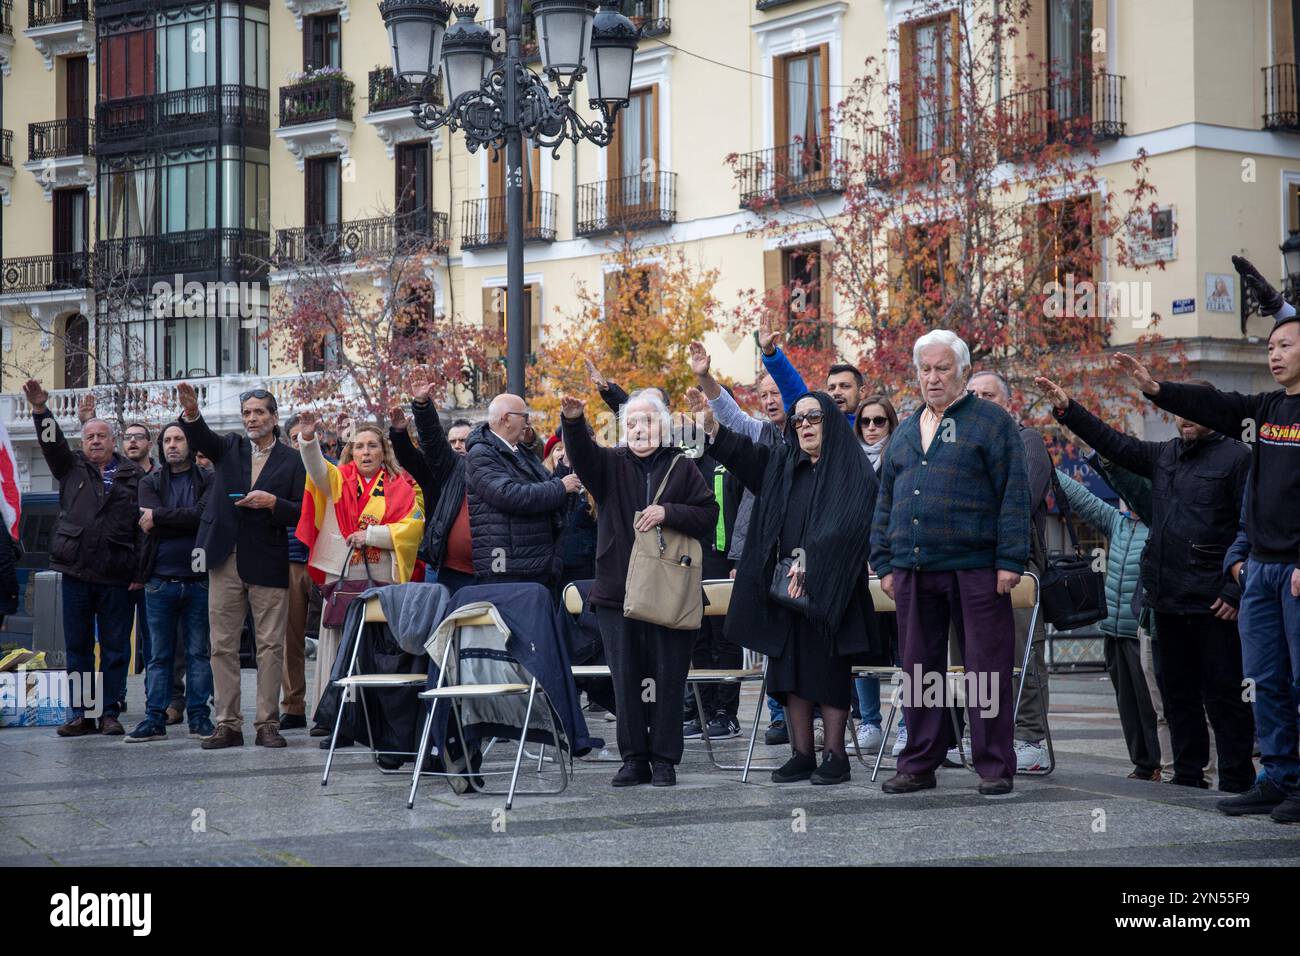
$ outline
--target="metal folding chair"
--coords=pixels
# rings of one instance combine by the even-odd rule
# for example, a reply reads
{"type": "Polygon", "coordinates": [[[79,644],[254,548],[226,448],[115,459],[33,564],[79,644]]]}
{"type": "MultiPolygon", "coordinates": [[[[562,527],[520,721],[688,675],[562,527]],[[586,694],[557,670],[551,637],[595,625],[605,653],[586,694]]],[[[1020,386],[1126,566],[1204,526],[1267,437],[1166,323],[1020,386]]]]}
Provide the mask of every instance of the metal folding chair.
{"type": "MultiPolygon", "coordinates": [[[[470,788],[479,793],[501,795],[486,788],[481,778],[510,774],[511,780],[506,795],[505,809],[511,809],[516,790],[528,732],[535,704],[540,696],[545,707],[543,714],[555,748],[560,778],[558,790],[526,791],[518,795],[551,795],[561,793],[567,788],[570,769],[565,766],[565,739],[550,701],[534,676],[529,675],[529,683],[470,684],[466,683],[447,684],[448,664],[452,654],[456,655],[458,678],[460,674],[461,633],[465,628],[487,626],[500,633],[490,605],[484,604],[482,613],[453,620],[452,632],[442,655],[436,687],[419,693],[420,699],[430,703],[406,806],[412,810],[420,776],[458,777],[466,780],[470,788]],[[496,771],[472,768],[462,717],[462,707],[465,700],[490,697],[516,697],[526,695],[528,699],[512,770],[496,771]],[[430,753],[430,743],[438,702],[447,700],[456,723],[457,733],[466,763],[465,771],[421,771],[423,755],[430,753]]],[[[542,744],[536,772],[541,775],[545,761],[546,744],[542,744]]],[[[503,638],[501,651],[505,649],[503,638]]]]}
{"type": "Polygon", "coordinates": [[[424,673],[408,674],[354,674],[366,624],[387,623],[377,595],[365,600],[365,612],[360,618],[346,675],[331,684],[342,688],[321,784],[326,787],[335,752],[345,705],[360,698],[366,726],[368,749],[381,772],[387,774],[401,774],[401,769],[386,769],[379,761],[380,756],[393,756],[416,757],[414,752],[375,750],[372,745],[374,738],[365,691],[398,688],[418,689],[426,684],[428,678],[424,673]]]}

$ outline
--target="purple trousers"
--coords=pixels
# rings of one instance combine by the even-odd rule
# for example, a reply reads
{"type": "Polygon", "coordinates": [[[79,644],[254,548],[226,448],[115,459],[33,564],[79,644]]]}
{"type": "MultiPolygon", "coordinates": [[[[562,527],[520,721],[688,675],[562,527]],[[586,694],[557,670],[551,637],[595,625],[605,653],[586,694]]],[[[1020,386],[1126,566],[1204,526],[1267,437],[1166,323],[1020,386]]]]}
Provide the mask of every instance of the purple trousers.
{"type": "Polygon", "coordinates": [[[900,773],[919,774],[931,772],[942,764],[951,735],[950,718],[947,707],[924,697],[916,679],[925,675],[935,684],[946,673],[950,622],[955,626],[956,637],[967,669],[967,693],[973,763],[981,778],[1013,778],[1016,770],[1014,747],[1014,697],[1013,678],[1015,638],[1011,596],[996,593],[996,569],[919,572],[895,569],[893,577],[902,666],[909,693],[903,699],[908,742],[897,763],[900,773]],[[981,710],[991,711],[990,716],[981,716],[981,710]]]}

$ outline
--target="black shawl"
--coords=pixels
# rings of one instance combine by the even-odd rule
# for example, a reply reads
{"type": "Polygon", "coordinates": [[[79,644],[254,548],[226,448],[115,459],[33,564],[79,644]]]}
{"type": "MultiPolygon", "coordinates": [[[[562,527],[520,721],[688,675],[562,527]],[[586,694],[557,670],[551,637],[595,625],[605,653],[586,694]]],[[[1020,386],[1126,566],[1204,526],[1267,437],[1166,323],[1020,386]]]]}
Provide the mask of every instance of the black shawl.
{"type": "MultiPolygon", "coordinates": [[[[802,542],[806,555],[806,587],[809,598],[809,618],[824,636],[834,635],[856,584],[864,575],[878,484],[872,468],[843,412],[825,392],[808,392],[819,402],[824,416],[822,446],[815,470],[816,478],[802,542]]],[[[756,497],[746,544],[737,572],[737,589],[766,594],[770,583],[771,561],[784,521],[796,463],[803,456],[793,424],[787,420],[784,446],[772,449],[760,492],[756,497]]],[[[767,600],[760,613],[765,619],[767,600]]]]}

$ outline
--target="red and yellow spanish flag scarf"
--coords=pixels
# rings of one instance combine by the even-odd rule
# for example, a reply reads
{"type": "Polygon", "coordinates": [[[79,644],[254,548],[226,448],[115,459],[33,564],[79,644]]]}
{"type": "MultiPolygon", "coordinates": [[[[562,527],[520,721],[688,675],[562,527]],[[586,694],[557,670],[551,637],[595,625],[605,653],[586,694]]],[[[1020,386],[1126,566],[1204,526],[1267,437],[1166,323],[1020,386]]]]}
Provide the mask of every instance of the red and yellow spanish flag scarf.
{"type": "MultiPolygon", "coordinates": [[[[397,583],[410,582],[424,528],[422,493],[409,478],[382,469],[367,482],[352,461],[339,467],[327,462],[331,486],[328,495],[307,478],[300,517],[295,533],[301,543],[311,550],[323,524],[326,504],[332,500],[339,531],[345,537],[355,531],[380,524],[389,526],[394,546],[393,551],[397,583]]],[[[364,559],[373,564],[382,559],[379,549],[369,548],[364,559]]],[[[319,585],[324,583],[324,574],[309,564],[309,574],[319,585]]],[[[352,563],[359,564],[364,560],[360,553],[353,553],[352,563]]]]}

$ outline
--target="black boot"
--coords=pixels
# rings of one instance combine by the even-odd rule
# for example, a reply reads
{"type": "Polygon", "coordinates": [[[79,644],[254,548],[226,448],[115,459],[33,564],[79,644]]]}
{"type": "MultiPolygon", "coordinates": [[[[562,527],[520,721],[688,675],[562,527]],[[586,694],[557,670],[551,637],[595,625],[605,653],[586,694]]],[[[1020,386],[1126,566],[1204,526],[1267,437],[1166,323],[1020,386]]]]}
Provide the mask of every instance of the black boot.
{"type": "Polygon", "coordinates": [[[675,786],[676,780],[675,767],[669,760],[654,759],[651,764],[651,784],[655,787],[666,787],[675,786]]]}
{"type": "Polygon", "coordinates": [[[640,759],[627,759],[620,770],[611,782],[613,787],[626,787],[650,783],[652,779],[651,767],[648,760],[640,759]]]}
{"type": "Polygon", "coordinates": [[[830,785],[848,782],[851,778],[850,764],[847,755],[835,755],[829,749],[824,752],[822,764],[811,774],[810,781],[812,785],[830,785]]]}
{"type": "Polygon", "coordinates": [[[795,750],[792,757],[780,768],[772,771],[771,778],[774,783],[790,783],[804,781],[810,779],[817,768],[815,757],[811,754],[802,754],[795,750]]]}

